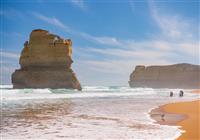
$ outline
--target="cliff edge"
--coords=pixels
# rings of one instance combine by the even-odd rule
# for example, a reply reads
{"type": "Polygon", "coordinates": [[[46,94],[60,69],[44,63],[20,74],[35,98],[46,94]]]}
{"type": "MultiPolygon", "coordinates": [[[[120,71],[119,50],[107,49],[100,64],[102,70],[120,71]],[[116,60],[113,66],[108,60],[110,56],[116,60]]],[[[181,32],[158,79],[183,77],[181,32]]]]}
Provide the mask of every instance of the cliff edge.
{"type": "Polygon", "coordinates": [[[37,29],[32,31],[30,35],[29,40],[24,43],[24,47],[21,53],[20,60],[19,59],[20,68],[12,74],[12,78],[13,88],[68,88],[81,90],[81,86],[75,74],[71,68],[71,64],[73,63],[72,58],[72,42],[69,38],[65,40],[57,35],[52,34],[45,30],[37,29]]]}
{"type": "Polygon", "coordinates": [[[198,89],[200,88],[200,66],[198,65],[187,64],[183,63],[184,64],[180,64],[161,66],[147,66],[147,67],[140,65],[141,66],[136,66],[134,71],[131,73],[129,83],[130,87],[142,87],[161,88],[185,88],[193,89],[191,88],[198,89]]]}

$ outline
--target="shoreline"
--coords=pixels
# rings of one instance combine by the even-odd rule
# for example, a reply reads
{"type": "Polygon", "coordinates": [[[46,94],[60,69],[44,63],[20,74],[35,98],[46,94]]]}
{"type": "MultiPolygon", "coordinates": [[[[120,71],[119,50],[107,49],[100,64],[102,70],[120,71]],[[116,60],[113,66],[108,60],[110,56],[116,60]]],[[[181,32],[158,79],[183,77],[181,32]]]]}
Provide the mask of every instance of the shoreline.
{"type": "MultiPolygon", "coordinates": [[[[151,110],[149,114],[150,114],[150,118],[151,118],[157,123],[161,125],[168,125],[177,126],[181,131],[181,135],[176,139],[179,140],[185,140],[189,139],[196,140],[200,139],[200,135],[198,132],[198,131],[200,127],[200,119],[199,121],[200,113],[199,115],[200,109],[200,99],[197,100],[171,103],[159,106],[158,107],[151,110]]],[[[191,92],[191,93],[200,94],[200,90],[199,89],[191,92]]]]}
{"type": "MultiPolygon", "coordinates": [[[[3,139],[47,139],[50,137],[53,139],[62,139],[64,140],[68,138],[75,139],[133,139],[175,139],[181,135],[180,127],[174,125],[172,126],[155,124],[155,120],[150,118],[149,113],[152,109],[165,104],[177,101],[189,101],[199,99],[199,94],[185,94],[183,99],[176,96],[174,98],[168,97],[170,90],[168,89],[133,89],[128,87],[122,87],[111,89],[105,91],[108,87],[103,88],[101,87],[88,87],[87,90],[80,93],[78,91],[74,92],[66,90],[58,90],[54,91],[47,89],[19,90],[9,90],[5,89],[3,92],[3,100],[5,103],[2,107],[3,120],[2,125],[3,139]]],[[[174,114],[169,114],[167,117],[179,119],[183,116],[174,116],[174,114]]],[[[180,90],[176,88],[176,93],[180,90]]],[[[187,89],[187,93],[191,91],[187,89]]]]}

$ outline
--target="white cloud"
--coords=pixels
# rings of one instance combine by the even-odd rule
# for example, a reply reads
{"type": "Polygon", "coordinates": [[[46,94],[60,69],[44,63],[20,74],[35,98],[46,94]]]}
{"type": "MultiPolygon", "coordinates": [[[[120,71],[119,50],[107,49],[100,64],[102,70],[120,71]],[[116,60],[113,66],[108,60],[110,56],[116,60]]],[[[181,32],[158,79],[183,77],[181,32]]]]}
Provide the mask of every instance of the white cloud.
{"type": "Polygon", "coordinates": [[[15,59],[19,59],[19,56],[21,56],[17,53],[5,51],[0,51],[0,57],[2,58],[15,59]]]}
{"type": "Polygon", "coordinates": [[[171,14],[168,13],[170,12],[165,11],[162,9],[158,9],[157,5],[155,4],[157,3],[152,0],[150,2],[149,0],[149,5],[151,17],[153,18],[155,22],[161,30],[162,31],[162,35],[169,38],[174,40],[175,39],[184,39],[188,38],[190,39],[193,37],[194,33],[194,28],[192,21],[188,18],[186,20],[186,18],[175,13],[171,14]]]}
{"type": "Polygon", "coordinates": [[[77,32],[80,36],[90,41],[95,42],[99,44],[107,45],[116,46],[121,46],[124,44],[120,44],[122,43],[117,39],[114,37],[110,37],[104,36],[100,37],[91,35],[83,32],[77,32]]]}
{"type": "Polygon", "coordinates": [[[189,57],[189,62],[193,59],[195,63],[199,56],[199,42],[194,38],[195,34],[194,30],[190,28],[192,28],[193,24],[190,24],[186,18],[181,17],[177,15],[168,15],[164,14],[158,9],[154,3],[150,3],[150,10],[152,18],[156,24],[160,28],[160,32],[153,35],[147,40],[142,40],[138,41],[133,39],[118,39],[113,36],[94,36],[90,34],[84,32],[76,31],[66,25],[56,18],[52,18],[39,14],[37,18],[60,28],[67,28],[71,30],[65,30],[65,31],[81,37],[88,40],[88,41],[103,45],[105,47],[99,48],[87,47],[82,49],[78,48],[79,49],[72,52],[79,57],[79,60],[74,60],[75,62],[73,66],[77,75],[81,78],[81,82],[85,84],[90,84],[98,82],[100,84],[110,83],[124,85],[123,83],[127,83],[130,74],[133,70],[134,66],[139,65],[160,65],[176,63],[181,63],[186,61],[189,57]],[[97,54],[100,58],[96,57],[97,54]]]}
{"type": "Polygon", "coordinates": [[[177,63],[167,59],[169,55],[170,56],[175,55],[177,54],[171,54],[172,52],[167,51],[163,51],[163,50],[159,48],[154,50],[150,49],[154,44],[148,45],[152,42],[145,42],[137,42],[136,43],[131,45],[137,45],[136,49],[132,46],[126,48],[112,47],[104,48],[100,48],[84,47],[78,50],[74,50],[74,55],[78,55],[81,59],[79,60],[75,60],[75,62],[73,65],[76,71],[78,76],[81,74],[80,79],[83,83],[87,85],[88,84],[96,84],[96,80],[95,82],[91,82],[92,80],[87,81],[90,79],[90,78],[94,80],[97,78],[97,82],[103,85],[109,84],[110,85],[127,85],[128,83],[130,73],[131,73],[136,65],[160,65],[177,63]],[[100,58],[95,57],[100,55],[100,58]],[[89,75],[93,75],[95,77],[93,77],[89,75]],[[84,74],[84,72],[86,73],[88,74],[84,74]]]}
{"type": "Polygon", "coordinates": [[[85,11],[87,8],[83,0],[70,0],[66,2],[72,2],[70,3],[77,7],[80,8],[80,9],[85,11]]]}
{"type": "Polygon", "coordinates": [[[118,46],[123,46],[124,44],[123,42],[123,44],[118,40],[114,37],[108,37],[104,36],[100,37],[91,35],[87,33],[74,30],[65,24],[63,23],[58,19],[54,17],[49,17],[42,14],[41,13],[33,12],[32,14],[37,18],[40,20],[41,20],[47,23],[63,29],[65,29],[65,31],[76,35],[79,36],[84,37],[82,38],[86,39],[91,42],[95,42],[99,44],[107,45],[118,46]]]}
{"type": "Polygon", "coordinates": [[[17,53],[11,52],[0,50],[0,61],[1,59],[0,64],[0,82],[1,86],[3,84],[10,84],[11,80],[9,79],[11,79],[11,75],[15,70],[16,69],[20,66],[18,65],[19,59],[19,54],[17,53]]]}
{"type": "Polygon", "coordinates": [[[153,58],[149,60],[139,59],[134,59],[134,57],[128,57],[131,59],[127,60],[128,59],[124,60],[123,59],[119,60],[108,60],[110,59],[102,60],[91,60],[93,59],[87,60],[83,60],[77,61],[73,64],[73,68],[78,76],[82,84],[87,85],[105,85],[103,86],[112,85],[126,85],[127,87],[128,83],[129,77],[131,73],[136,65],[162,65],[169,64],[173,63],[167,60],[166,60],[153,58]]]}
{"type": "MultiPolygon", "coordinates": [[[[84,32],[81,36],[96,43],[106,45],[102,48],[87,47],[80,50],[80,53],[77,53],[81,59],[81,61],[76,61],[75,68],[78,73],[82,73],[81,81],[87,81],[88,75],[84,77],[83,69],[86,73],[92,73],[97,77],[101,77],[101,84],[108,83],[118,84],[121,85],[128,84],[127,82],[130,74],[133,70],[136,65],[162,65],[187,62],[193,63],[193,62],[197,63],[199,58],[200,51],[199,46],[199,42],[196,38],[196,32],[193,28],[195,25],[188,19],[175,14],[171,15],[166,15],[167,11],[160,11],[154,3],[150,3],[150,10],[152,18],[160,30],[161,31],[153,35],[147,40],[138,41],[133,39],[121,40],[114,37],[104,36],[100,37],[89,35],[84,32]],[[78,66],[80,64],[85,68],[82,69],[78,66]],[[96,56],[100,56],[101,58],[96,58],[96,56]],[[111,75],[111,77],[107,78],[108,75],[111,75]]],[[[87,83],[91,85],[91,82],[87,83]]]]}
{"type": "Polygon", "coordinates": [[[177,42],[177,50],[184,53],[184,54],[192,56],[194,59],[199,57],[200,55],[200,48],[198,47],[200,47],[198,42],[183,42],[178,44],[177,42]]]}
{"type": "Polygon", "coordinates": [[[59,27],[66,30],[70,30],[70,28],[63,23],[61,21],[54,17],[48,17],[36,12],[31,13],[37,18],[43,21],[48,23],[57,27],[59,27]]]}
{"type": "Polygon", "coordinates": [[[167,42],[167,48],[173,51],[176,51],[181,54],[182,53],[183,53],[192,57],[195,59],[199,54],[199,49],[198,32],[199,28],[197,24],[193,23],[191,19],[179,15],[175,13],[172,15],[167,13],[169,12],[165,11],[161,10],[163,9],[158,9],[155,2],[152,0],[153,1],[149,1],[149,6],[151,15],[155,22],[161,30],[161,31],[160,35],[156,35],[158,36],[160,40],[165,40],[163,41],[167,42]]]}
{"type": "MultiPolygon", "coordinates": [[[[137,60],[139,59],[121,60],[107,60],[103,61],[97,60],[86,60],[79,63],[83,63],[85,66],[89,66],[88,69],[89,69],[88,72],[92,70],[97,72],[100,74],[106,74],[104,73],[113,74],[124,75],[123,80],[124,78],[128,80],[129,73],[130,74],[133,70],[133,68],[137,65],[161,65],[170,64],[171,62],[167,60],[159,59],[157,60],[158,59],[154,58],[147,60],[141,59],[137,60]],[[156,60],[158,61],[152,62],[152,60],[156,60]]],[[[119,76],[119,78],[123,78],[121,77],[119,76]]],[[[133,56],[132,58],[134,58],[133,56]]]]}
{"type": "Polygon", "coordinates": [[[109,58],[115,56],[115,59],[117,56],[120,61],[120,59],[123,60],[151,60],[155,58],[160,58],[164,57],[169,54],[163,51],[155,50],[132,50],[131,48],[129,49],[120,49],[116,48],[102,49],[92,48],[90,49],[86,49],[87,53],[95,53],[93,52],[100,54],[98,55],[103,55],[109,57],[109,58]]]}

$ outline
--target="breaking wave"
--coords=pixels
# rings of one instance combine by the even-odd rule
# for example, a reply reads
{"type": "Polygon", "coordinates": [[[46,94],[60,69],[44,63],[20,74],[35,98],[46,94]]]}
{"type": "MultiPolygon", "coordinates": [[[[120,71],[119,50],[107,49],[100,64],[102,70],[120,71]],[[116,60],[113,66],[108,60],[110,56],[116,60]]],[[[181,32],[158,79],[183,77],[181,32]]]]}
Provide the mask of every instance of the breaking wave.
{"type": "MultiPolygon", "coordinates": [[[[1,99],[1,105],[3,113],[8,113],[15,114],[23,112],[27,113],[27,111],[33,113],[44,113],[34,115],[45,115],[45,111],[50,112],[49,117],[55,118],[46,123],[46,121],[40,120],[39,124],[31,123],[31,126],[27,127],[26,126],[28,122],[21,121],[16,117],[4,117],[5,121],[9,122],[10,121],[12,125],[19,125],[18,127],[6,126],[7,131],[3,132],[3,138],[7,139],[22,139],[27,138],[36,139],[39,137],[45,139],[51,138],[55,139],[59,136],[59,139],[67,139],[62,136],[68,136],[73,139],[85,139],[89,138],[94,139],[120,138],[135,139],[176,139],[182,132],[178,126],[164,126],[152,123],[155,122],[149,118],[149,110],[163,104],[171,102],[195,100],[199,98],[198,94],[191,94],[189,90],[185,90],[184,98],[179,98],[178,93],[180,89],[163,89],[141,88],[132,88],[124,86],[83,86],[83,90],[79,91],[70,89],[13,89],[11,85],[0,85],[1,99]],[[67,106],[72,103],[71,115],[63,116],[66,111],[67,106]],[[39,131],[35,130],[40,128],[43,124],[47,129],[39,131]],[[174,97],[170,98],[168,93],[172,90],[174,93],[174,97]],[[68,122],[70,122],[67,127],[62,125],[68,122]],[[143,131],[141,131],[141,127],[143,127],[143,131]],[[57,114],[57,115],[50,114],[52,113],[57,114]]],[[[28,117],[21,113],[20,117],[28,117]]]]}

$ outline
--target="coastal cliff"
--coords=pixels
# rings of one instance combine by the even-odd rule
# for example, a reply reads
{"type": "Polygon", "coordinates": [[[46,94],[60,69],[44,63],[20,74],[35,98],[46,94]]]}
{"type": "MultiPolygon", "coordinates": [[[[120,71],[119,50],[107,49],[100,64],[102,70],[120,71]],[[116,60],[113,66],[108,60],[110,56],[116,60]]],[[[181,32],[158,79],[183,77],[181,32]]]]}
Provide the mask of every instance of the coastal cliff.
{"type": "Polygon", "coordinates": [[[81,90],[81,86],[75,74],[71,68],[71,64],[73,63],[72,58],[72,42],[69,38],[65,40],[57,35],[52,34],[45,30],[40,29],[36,29],[31,32],[29,40],[24,43],[24,47],[21,53],[20,60],[19,59],[20,68],[12,74],[12,78],[13,88],[69,88],[81,90]]]}
{"type": "Polygon", "coordinates": [[[183,63],[184,64],[180,64],[161,66],[147,66],[147,67],[140,65],[141,66],[136,66],[134,71],[131,73],[129,83],[130,87],[142,87],[161,88],[190,88],[188,89],[195,88],[200,88],[200,66],[198,65],[187,64],[183,63]]]}

